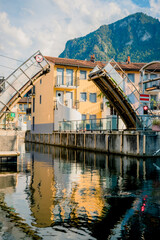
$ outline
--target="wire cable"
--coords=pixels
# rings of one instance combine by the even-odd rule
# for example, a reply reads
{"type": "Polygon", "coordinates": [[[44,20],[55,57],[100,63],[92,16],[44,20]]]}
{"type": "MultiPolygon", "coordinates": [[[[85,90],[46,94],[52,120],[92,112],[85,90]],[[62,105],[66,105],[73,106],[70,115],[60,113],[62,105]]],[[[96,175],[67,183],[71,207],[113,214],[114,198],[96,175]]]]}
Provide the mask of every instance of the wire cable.
{"type": "Polygon", "coordinates": [[[5,56],[1,54],[0,55],[0,56],[6,58],[16,61],[22,62],[24,61],[20,60],[6,56],[5,56]]]}
{"type": "Polygon", "coordinates": [[[2,65],[0,65],[2,67],[8,68],[9,69],[14,70],[16,69],[12,68],[2,65]]]}

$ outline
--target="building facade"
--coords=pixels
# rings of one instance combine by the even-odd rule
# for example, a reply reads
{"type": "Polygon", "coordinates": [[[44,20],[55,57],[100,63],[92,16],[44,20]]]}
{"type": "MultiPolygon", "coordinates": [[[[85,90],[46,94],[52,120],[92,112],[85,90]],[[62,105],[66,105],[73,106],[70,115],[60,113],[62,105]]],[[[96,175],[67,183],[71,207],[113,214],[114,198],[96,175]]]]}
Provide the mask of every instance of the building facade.
{"type": "Polygon", "coordinates": [[[35,133],[50,133],[58,129],[58,122],[65,120],[80,120],[102,118],[102,111],[101,106],[103,102],[103,98],[100,94],[100,91],[92,82],[88,81],[88,75],[96,65],[96,63],[89,61],[83,61],[77,60],[56,58],[46,57],[50,64],[51,68],[50,73],[40,79],[33,89],[32,106],[32,131],[35,133]]]}
{"type": "MultiPolygon", "coordinates": [[[[117,115],[113,108],[114,107],[106,105],[106,100],[98,88],[92,81],[88,81],[88,76],[95,66],[103,67],[106,65],[101,62],[95,62],[93,58],[89,61],[48,57],[45,58],[49,61],[51,67],[49,73],[41,77],[32,90],[32,118],[31,122],[32,127],[31,129],[33,133],[51,133],[59,130],[59,122],[64,121],[100,119],[105,118],[109,115],[117,115]]],[[[120,68],[123,69],[130,79],[140,92],[142,92],[142,84],[140,84],[142,79],[140,69],[146,64],[142,63],[135,63],[128,62],[124,63],[119,63],[120,68]]],[[[151,107],[156,113],[160,113],[159,102],[160,99],[159,84],[160,79],[155,82],[151,82],[143,85],[144,93],[149,93],[151,96],[151,107]],[[153,90],[149,88],[156,84],[157,88],[153,90]],[[152,102],[156,103],[156,106],[152,106],[152,102]]],[[[154,66],[150,68],[145,76],[151,78],[160,77],[160,67],[153,71],[154,66]]],[[[132,88],[132,84],[128,82],[128,83],[132,88]]],[[[121,128],[125,128],[122,123],[121,128]]]]}

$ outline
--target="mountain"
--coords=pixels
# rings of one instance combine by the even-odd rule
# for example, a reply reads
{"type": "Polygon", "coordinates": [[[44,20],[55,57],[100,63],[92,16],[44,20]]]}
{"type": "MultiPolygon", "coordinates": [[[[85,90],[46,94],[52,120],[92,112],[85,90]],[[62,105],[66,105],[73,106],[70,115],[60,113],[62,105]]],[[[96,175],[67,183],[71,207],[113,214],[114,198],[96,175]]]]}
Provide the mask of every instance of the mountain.
{"type": "Polygon", "coordinates": [[[160,24],[159,20],[149,16],[143,13],[135,13],[125,18],[108,25],[103,25],[97,30],[86,35],[86,36],[67,41],[64,51],[58,56],[62,58],[67,58],[85,60],[85,59],[89,60],[91,55],[95,54],[96,61],[107,61],[112,58],[113,58],[117,61],[123,62],[126,61],[128,54],[131,58],[131,62],[149,62],[155,60],[160,60],[160,24]]]}

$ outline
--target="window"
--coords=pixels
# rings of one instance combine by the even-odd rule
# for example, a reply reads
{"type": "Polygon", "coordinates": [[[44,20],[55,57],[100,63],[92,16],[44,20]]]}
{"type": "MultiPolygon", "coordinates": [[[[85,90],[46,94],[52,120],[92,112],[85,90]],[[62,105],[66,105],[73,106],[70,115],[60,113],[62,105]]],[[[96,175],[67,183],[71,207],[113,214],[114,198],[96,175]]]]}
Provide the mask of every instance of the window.
{"type": "Polygon", "coordinates": [[[32,94],[35,94],[35,86],[33,86],[32,90],[32,94]]]}
{"type": "Polygon", "coordinates": [[[67,85],[72,86],[73,84],[73,70],[71,69],[67,69],[66,72],[66,85],[69,86],[67,85]]]}
{"type": "Polygon", "coordinates": [[[85,92],[81,92],[80,95],[80,101],[86,101],[87,99],[87,93],[85,92]]]}
{"type": "Polygon", "coordinates": [[[90,93],[90,94],[89,98],[90,102],[94,103],[97,102],[97,94],[95,93],[90,93]]]}
{"type": "Polygon", "coordinates": [[[86,114],[82,114],[82,120],[86,120],[86,114]]]}
{"type": "MultiPolygon", "coordinates": [[[[154,82],[150,82],[150,87],[155,86],[159,85],[158,84],[158,81],[152,81],[154,82]]],[[[150,74],[150,79],[154,79],[157,78],[157,74],[150,74]]]]}
{"type": "Polygon", "coordinates": [[[64,69],[61,68],[57,68],[57,83],[55,84],[59,85],[63,85],[64,83],[64,69]]]}
{"type": "Polygon", "coordinates": [[[95,120],[96,119],[96,115],[94,114],[95,115],[90,115],[90,120],[95,120]]]}
{"type": "Polygon", "coordinates": [[[42,96],[40,94],[40,105],[42,101],[42,96]]]}
{"type": "MultiPolygon", "coordinates": [[[[148,78],[148,74],[144,74],[143,78],[143,82],[144,81],[148,80],[149,76],[148,78]]],[[[148,86],[148,83],[144,83],[143,86],[145,90],[148,86]]]]}
{"type": "Polygon", "coordinates": [[[40,84],[42,84],[42,79],[40,79],[40,84]]]}
{"type": "Polygon", "coordinates": [[[33,98],[33,112],[35,112],[35,98],[33,98]]]}
{"type": "Polygon", "coordinates": [[[32,120],[32,129],[34,132],[35,122],[35,117],[33,117],[32,120]]]}
{"type": "Polygon", "coordinates": [[[87,72],[82,70],[80,70],[80,79],[83,80],[87,79],[87,72]]]}
{"type": "Polygon", "coordinates": [[[19,104],[19,108],[22,112],[22,104],[19,104]]]}
{"type": "Polygon", "coordinates": [[[24,104],[24,110],[25,112],[27,108],[27,104],[24,104]]]}
{"type": "MultiPolygon", "coordinates": [[[[128,78],[133,82],[135,82],[135,74],[129,73],[128,74],[128,78]]],[[[128,81],[129,83],[129,80],[128,81]]]]}
{"type": "Polygon", "coordinates": [[[150,78],[152,79],[157,78],[157,74],[150,74],[150,78]]]}

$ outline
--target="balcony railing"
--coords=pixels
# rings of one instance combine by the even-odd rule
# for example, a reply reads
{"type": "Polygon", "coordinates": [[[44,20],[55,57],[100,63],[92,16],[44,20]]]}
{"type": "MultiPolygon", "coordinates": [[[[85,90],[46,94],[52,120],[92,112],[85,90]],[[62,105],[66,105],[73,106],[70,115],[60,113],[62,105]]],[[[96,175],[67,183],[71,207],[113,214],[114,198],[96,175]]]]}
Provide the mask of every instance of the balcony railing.
{"type": "Polygon", "coordinates": [[[78,79],[72,78],[71,76],[67,76],[63,77],[64,76],[58,76],[58,74],[55,78],[55,86],[61,86],[70,87],[74,87],[74,88],[78,86],[78,79]]]}
{"type": "Polygon", "coordinates": [[[62,76],[57,76],[56,79],[56,86],[59,86],[64,85],[64,81],[62,76]]]}
{"type": "Polygon", "coordinates": [[[69,77],[71,76],[66,76],[66,85],[69,86],[73,86],[73,78],[69,77]]]}
{"type": "MultiPolygon", "coordinates": [[[[108,116],[107,118],[95,119],[80,120],[74,121],[60,121],[59,124],[59,131],[99,131],[124,130],[124,128],[122,128],[122,124],[120,124],[121,119],[120,118],[120,117],[114,115],[112,116],[108,116]]],[[[160,131],[160,116],[158,115],[141,115],[140,117],[144,124],[142,129],[139,126],[139,121],[136,128],[136,130],[147,130],[160,131]],[[156,126],[157,128],[155,129],[154,127],[156,126]],[[158,128],[159,126],[159,130],[158,128]]]]}
{"type": "MultiPolygon", "coordinates": [[[[71,100],[65,100],[64,103],[61,103],[66,106],[74,109],[78,109],[79,107],[79,100],[73,100],[75,101],[71,100]]],[[[53,103],[54,107],[54,110],[57,110],[58,109],[57,100],[54,100],[54,105],[53,103]]]]}

